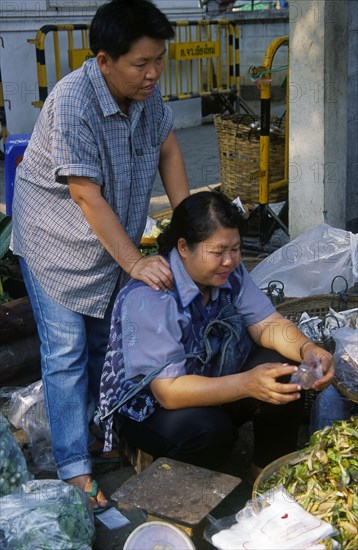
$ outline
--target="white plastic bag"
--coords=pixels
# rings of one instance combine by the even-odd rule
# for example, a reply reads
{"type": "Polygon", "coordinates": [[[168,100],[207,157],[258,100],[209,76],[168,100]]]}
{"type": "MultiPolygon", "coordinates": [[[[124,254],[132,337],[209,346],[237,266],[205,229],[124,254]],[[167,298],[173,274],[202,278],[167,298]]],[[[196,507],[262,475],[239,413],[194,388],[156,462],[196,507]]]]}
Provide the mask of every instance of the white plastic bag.
{"type": "MultiPolygon", "coordinates": [[[[326,522],[305,511],[283,487],[279,485],[276,489],[268,491],[261,496],[248,502],[245,507],[236,514],[234,523],[228,528],[221,529],[221,519],[218,523],[219,529],[212,528],[204,535],[217,549],[224,550],[254,549],[281,550],[313,548],[316,543],[321,540],[336,534],[336,529],[326,522]]],[[[318,546],[319,549],[325,546],[318,546]]]]}
{"type": "Polygon", "coordinates": [[[34,480],[25,483],[16,491],[1,501],[0,528],[3,532],[8,549],[18,550],[90,550],[95,535],[93,512],[90,502],[82,490],[59,480],[34,480]]]}
{"type": "Polygon", "coordinates": [[[157,221],[152,218],[148,216],[147,215],[146,225],[143,234],[144,238],[145,237],[153,236],[152,232],[157,226],[157,221]]]}
{"type": "MultiPolygon", "coordinates": [[[[358,235],[332,227],[327,224],[320,224],[277,250],[261,262],[250,272],[255,283],[261,288],[267,287],[271,280],[280,280],[284,285],[285,297],[300,297],[330,293],[333,279],[339,275],[345,278],[350,288],[358,278],[358,235]]],[[[341,282],[337,283],[336,293],[344,289],[339,287],[341,282]]]]}
{"type": "Polygon", "coordinates": [[[43,388],[41,380],[26,387],[14,392],[11,398],[8,414],[8,419],[15,427],[23,429],[27,435],[31,454],[34,464],[39,468],[50,471],[56,470],[56,466],[54,460],[52,452],[52,440],[45,405],[43,388]]]}
{"type": "Polygon", "coordinates": [[[339,388],[341,386],[346,390],[358,394],[358,330],[350,327],[346,327],[338,330],[334,333],[334,339],[336,343],[336,348],[334,353],[334,357],[336,364],[335,380],[339,388]]]}

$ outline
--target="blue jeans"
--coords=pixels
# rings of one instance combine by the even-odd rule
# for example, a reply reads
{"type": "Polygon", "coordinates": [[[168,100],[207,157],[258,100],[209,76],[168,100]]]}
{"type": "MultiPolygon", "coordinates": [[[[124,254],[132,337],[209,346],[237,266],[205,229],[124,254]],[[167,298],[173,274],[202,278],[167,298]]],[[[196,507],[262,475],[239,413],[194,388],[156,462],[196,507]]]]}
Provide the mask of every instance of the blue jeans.
{"type": "Polygon", "coordinates": [[[312,406],[311,413],[310,432],[311,434],[318,430],[322,429],[326,426],[332,425],[332,422],[336,420],[348,420],[353,415],[358,415],[358,405],[341,394],[332,385],[327,388],[318,394],[312,406]]]}
{"type": "Polygon", "coordinates": [[[111,314],[116,290],[107,309],[104,320],[80,314],[61,305],[46,293],[35,278],[23,258],[19,258],[21,268],[37,325],[41,346],[41,363],[43,386],[47,413],[52,437],[53,453],[57,468],[58,477],[63,480],[92,472],[91,458],[88,449],[90,442],[89,422],[98,403],[100,381],[109,335],[111,314]]]}

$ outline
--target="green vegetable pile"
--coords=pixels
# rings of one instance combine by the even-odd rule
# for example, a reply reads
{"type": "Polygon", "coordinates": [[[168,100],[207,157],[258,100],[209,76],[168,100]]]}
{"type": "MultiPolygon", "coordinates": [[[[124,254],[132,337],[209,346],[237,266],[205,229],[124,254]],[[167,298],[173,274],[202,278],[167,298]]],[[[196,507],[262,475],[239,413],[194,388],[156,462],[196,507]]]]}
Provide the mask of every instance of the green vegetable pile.
{"type": "Polygon", "coordinates": [[[9,423],[0,412],[0,498],[5,496],[11,493],[21,486],[22,483],[28,481],[31,477],[28,472],[25,457],[24,457],[18,444],[10,431],[9,423]]]}
{"type": "Polygon", "coordinates": [[[157,254],[158,252],[158,246],[156,245],[152,245],[154,246],[143,246],[139,247],[139,250],[143,257],[144,256],[149,256],[153,254],[157,254]]]}
{"type": "Polygon", "coordinates": [[[10,550],[90,550],[95,534],[93,515],[89,501],[81,490],[60,480],[34,480],[23,484],[21,488],[5,498],[0,503],[0,530],[4,531],[6,542],[10,550]]]}
{"type": "Polygon", "coordinates": [[[357,492],[358,472],[358,416],[346,421],[336,421],[332,425],[314,433],[311,438],[308,446],[300,452],[298,458],[290,463],[281,467],[258,486],[260,494],[272,488],[282,484],[286,489],[304,509],[334,526],[339,532],[335,537],[344,550],[356,550],[358,546],[358,496],[357,492]]]}

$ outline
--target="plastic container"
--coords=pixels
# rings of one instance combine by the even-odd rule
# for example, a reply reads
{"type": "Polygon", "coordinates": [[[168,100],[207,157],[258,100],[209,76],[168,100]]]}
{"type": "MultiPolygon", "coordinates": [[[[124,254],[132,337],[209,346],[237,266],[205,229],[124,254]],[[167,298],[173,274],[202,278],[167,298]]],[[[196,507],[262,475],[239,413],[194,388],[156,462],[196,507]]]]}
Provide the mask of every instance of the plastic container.
{"type": "Polygon", "coordinates": [[[16,168],[21,161],[26,148],[30,140],[31,134],[15,134],[7,137],[5,145],[5,185],[6,207],[6,213],[8,216],[12,216],[12,206],[14,187],[16,168]]]}
{"type": "Polygon", "coordinates": [[[154,550],[158,549],[173,550],[195,550],[195,546],[187,534],[181,529],[170,523],[162,521],[150,521],[140,525],[130,534],[124,545],[123,550],[154,550]]]}

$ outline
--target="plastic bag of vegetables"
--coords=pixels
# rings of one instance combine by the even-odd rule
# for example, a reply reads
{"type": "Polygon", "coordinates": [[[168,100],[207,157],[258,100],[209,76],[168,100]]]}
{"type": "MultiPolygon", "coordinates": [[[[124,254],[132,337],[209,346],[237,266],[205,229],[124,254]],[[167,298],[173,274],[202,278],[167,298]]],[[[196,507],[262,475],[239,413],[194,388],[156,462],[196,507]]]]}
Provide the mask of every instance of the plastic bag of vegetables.
{"type": "Polygon", "coordinates": [[[52,442],[50,428],[46,410],[42,380],[30,384],[30,385],[13,392],[9,406],[8,419],[15,428],[23,429],[27,436],[30,450],[34,464],[39,468],[48,471],[56,471],[56,466],[52,451],[52,442]]]}
{"type": "Polygon", "coordinates": [[[0,500],[0,530],[4,531],[7,547],[10,550],[88,550],[92,547],[95,531],[93,514],[89,500],[81,490],[60,480],[34,480],[24,483],[20,489],[0,500]]]}
{"type": "Polygon", "coordinates": [[[0,412],[0,498],[11,493],[21,486],[22,483],[32,479],[33,476],[28,472],[25,458],[17,442],[11,432],[9,424],[5,417],[0,412]]]}

